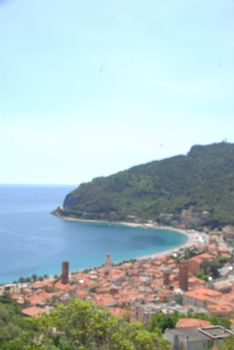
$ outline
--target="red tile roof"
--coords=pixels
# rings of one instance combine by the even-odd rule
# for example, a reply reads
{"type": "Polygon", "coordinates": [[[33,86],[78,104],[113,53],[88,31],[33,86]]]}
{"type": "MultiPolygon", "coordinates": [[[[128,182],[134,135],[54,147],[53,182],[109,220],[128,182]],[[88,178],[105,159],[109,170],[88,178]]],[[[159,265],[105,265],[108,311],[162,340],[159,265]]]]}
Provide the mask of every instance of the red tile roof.
{"type": "Polygon", "coordinates": [[[25,308],[21,310],[21,313],[26,316],[32,317],[36,317],[44,313],[48,313],[49,311],[49,309],[42,308],[34,306],[26,308],[25,308]]]}
{"type": "Polygon", "coordinates": [[[184,328],[189,327],[187,328],[198,327],[205,327],[210,325],[211,323],[209,321],[205,320],[198,319],[192,318],[182,318],[177,322],[176,327],[177,328],[184,328]]]}

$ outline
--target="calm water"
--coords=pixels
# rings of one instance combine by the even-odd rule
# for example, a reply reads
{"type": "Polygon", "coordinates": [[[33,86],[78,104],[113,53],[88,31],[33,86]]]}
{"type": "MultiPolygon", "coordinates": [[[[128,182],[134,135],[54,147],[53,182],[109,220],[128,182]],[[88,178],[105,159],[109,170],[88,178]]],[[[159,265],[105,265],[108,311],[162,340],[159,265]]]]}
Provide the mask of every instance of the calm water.
{"type": "Polygon", "coordinates": [[[66,194],[71,191],[74,187],[62,186],[0,186],[0,283],[12,281],[22,276],[30,276],[34,273],[39,275],[46,274],[55,274],[60,272],[60,268],[62,260],[69,260],[72,270],[76,270],[101,265],[106,254],[111,254],[115,262],[169,249],[185,242],[186,236],[170,231],[154,230],[138,228],[130,228],[118,225],[67,222],[50,215],[51,210],[61,204],[66,194]]]}

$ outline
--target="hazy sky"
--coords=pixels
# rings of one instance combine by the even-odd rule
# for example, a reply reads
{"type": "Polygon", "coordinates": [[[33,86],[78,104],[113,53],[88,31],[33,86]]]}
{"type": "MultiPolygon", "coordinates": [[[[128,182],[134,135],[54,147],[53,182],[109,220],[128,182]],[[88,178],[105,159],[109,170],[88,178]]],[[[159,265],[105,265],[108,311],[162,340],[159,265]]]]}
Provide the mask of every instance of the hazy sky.
{"type": "Polygon", "coordinates": [[[182,153],[186,153],[193,144],[205,144],[225,140],[234,141],[234,0],[99,0],[0,0],[0,156],[1,162],[0,183],[65,183],[77,184],[100,175],[107,175],[134,165],[182,153]]]}

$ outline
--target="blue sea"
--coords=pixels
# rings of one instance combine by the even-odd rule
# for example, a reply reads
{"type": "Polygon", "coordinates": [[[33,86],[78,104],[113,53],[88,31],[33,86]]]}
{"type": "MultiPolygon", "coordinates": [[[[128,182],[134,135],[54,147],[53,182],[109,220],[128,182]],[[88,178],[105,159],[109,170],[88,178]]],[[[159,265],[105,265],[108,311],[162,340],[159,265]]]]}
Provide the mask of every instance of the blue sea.
{"type": "Polygon", "coordinates": [[[185,242],[187,238],[183,235],[176,232],[156,229],[132,228],[115,224],[104,224],[69,222],[60,219],[50,214],[52,210],[63,203],[64,198],[74,187],[64,186],[0,185],[0,283],[6,283],[16,280],[20,277],[27,277],[33,274],[41,275],[48,274],[52,275],[60,273],[62,261],[66,260],[70,262],[71,272],[89,267],[100,266],[103,262],[106,254],[111,254],[114,262],[118,262],[158,252],[162,252],[185,242]]]}

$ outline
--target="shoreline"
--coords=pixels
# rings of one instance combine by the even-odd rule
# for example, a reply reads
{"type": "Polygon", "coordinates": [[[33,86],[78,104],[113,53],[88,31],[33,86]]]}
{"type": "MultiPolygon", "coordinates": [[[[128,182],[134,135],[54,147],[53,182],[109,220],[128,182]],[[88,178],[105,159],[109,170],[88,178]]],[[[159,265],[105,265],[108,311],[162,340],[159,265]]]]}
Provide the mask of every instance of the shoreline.
{"type": "MultiPolygon", "coordinates": [[[[168,256],[173,254],[177,255],[179,251],[193,247],[197,246],[199,244],[204,243],[207,237],[207,234],[198,231],[190,230],[186,230],[179,228],[171,226],[161,226],[156,223],[152,221],[149,223],[139,223],[120,221],[112,222],[114,221],[100,220],[83,219],[75,218],[71,218],[65,217],[56,213],[55,216],[65,221],[78,222],[99,224],[112,225],[119,225],[128,227],[133,228],[141,228],[146,229],[157,230],[173,231],[186,237],[186,241],[172,248],[158,252],[151,253],[146,255],[138,256],[132,258],[133,260],[137,260],[154,259],[161,256],[168,256]]],[[[130,261],[129,259],[124,259],[115,263],[113,265],[124,263],[130,261]]],[[[13,284],[13,280],[8,282],[0,282],[0,286],[4,285],[13,284]]],[[[81,272],[87,269],[83,267],[81,270],[76,270],[70,272],[72,273],[81,272]]],[[[98,268],[100,266],[92,266],[92,269],[98,268]]],[[[52,278],[53,275],[49,274],[49,278],[52,278]]]]}
{"type": "Polygon", "coordinates": [[[159,226],[156,222],[152,221],[149,223],[140,223],[120,221],[112,222],[114,221],[89,219],[73,218],[64,216],[56,212],[53,212],[53,215],[65,221],[78,222],[89,223],[126,226],[133,228],[156,229],[168,231],[174,231],[186,237],[186,242],[182,243],[175,247],[164,251],[152,253],[152,254],[136,257],[133,259],[138,260],[149,259],[153,259],[161,255],[167,255],[175,254],[182,249],[190,248],[200,243],[204,243],[205,239],[208,235],[203,232],[201,232],[194,230],[187,230],[171,226],[159,226]]]}

